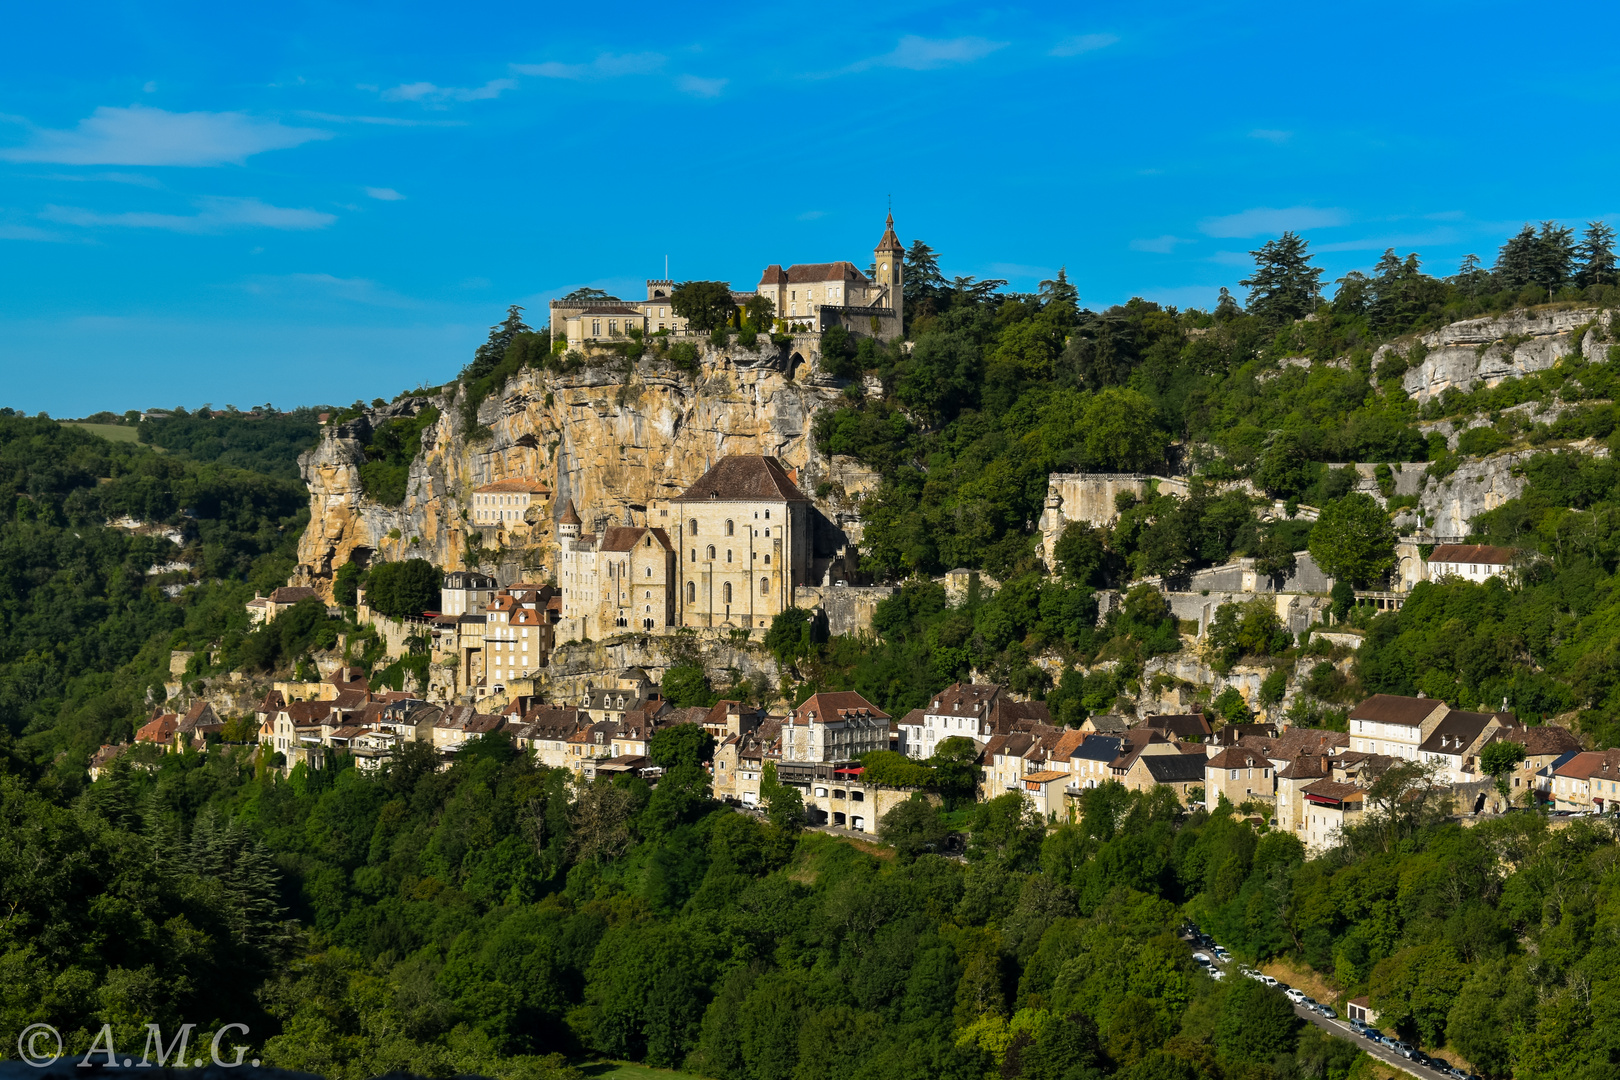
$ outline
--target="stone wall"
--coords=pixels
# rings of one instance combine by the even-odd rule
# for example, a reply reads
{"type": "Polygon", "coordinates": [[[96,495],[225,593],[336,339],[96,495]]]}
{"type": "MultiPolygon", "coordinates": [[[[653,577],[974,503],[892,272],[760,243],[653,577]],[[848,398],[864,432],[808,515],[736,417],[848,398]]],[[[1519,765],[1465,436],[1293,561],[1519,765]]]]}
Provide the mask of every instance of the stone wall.
{"type": "Polygon", "coordinates": [[[894,587],[884,586],[870,587],[835,586],[831,587],[802,587],[796,590],[795,603],[802,608],[819,608],[827,614],[830,633],[837,635],[848,635],[870,632],[877,605],[896,591],[894,587]]]}

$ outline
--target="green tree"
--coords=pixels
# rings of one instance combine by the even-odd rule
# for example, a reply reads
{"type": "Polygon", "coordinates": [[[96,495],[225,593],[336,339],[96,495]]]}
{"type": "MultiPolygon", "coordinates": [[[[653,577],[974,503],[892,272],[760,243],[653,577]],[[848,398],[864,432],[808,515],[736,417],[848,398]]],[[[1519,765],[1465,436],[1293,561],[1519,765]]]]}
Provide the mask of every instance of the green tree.
{"type": "Polygon", "coordinates": [[[948,810],[973,802],[976,796],[980,772],[978,762],[981,751],[972,738],[953,736],[939,743],[928,763],[934,774],[934,785],[944,799],[948,810]]]}
{"type": "Polygon", "coordinates": [[[804,825],[805,813],[802,793],[794,786],[780,783],[777,779],[775,762],[766,762],[761,776],[760,797],[766,808],[769,821],[780,832],[791,835],[797,833],[804,825]]]}
{"type": "Polygon", "coordinates": [[[1479,762],[1481,770],[1494,779],[1499,795],[1504,801],[1510,798],[1509,776],[1527,756],[1525,744],[1504,739],[1498,739],[1486,744],[1480,751],[1479,762]]]}
{"type": "Polygon", "coordinates": [[[367,573],[366,602],[374,611],[391,618],[417,617],[426,611],[437,611],[440,606],[440,592],[443,576],[439,569],[424,559],[410,559],[398,562],[386,562],[375,565],[367,573]]]}
{"type": "Polygon", "coordinates": [[[715,744],[714,736],[699,724],[683,723],[669,725],[655,732],[648,746],[648,755],[654,764],[667,769],[682,766],[701,767],[712,761],[715,744]]]}
{"type": "Polygon", "coordinates": [[[470,382],[484,377],[494,370],[505,358],[508,349],[516,335],[533,332],[522,320],[523,306],[513,304],[508,307],[506,318],[491,328],[487,340],[476,349],[472,362],[462,371],[462,379],[470,382]]]}
{"type": "Polygon", "coordinates": [[[1352,493],[1325,506],[1310,536],[1309,549],[1317,565],[1327,574],[1357,585],[1364,585],[1379,579],[1394,565],[1395,534],[1387,515],[1372,497],[1364,493],[1352,493]]]}
{"type": "Polygon", "coordinates": [[[757,330],[770,330],[775,316],[774,304],[770,297],[760,293],[754,293],[743,306],[743,314],[749,326],[757,330]]]}
{"type": "Polygon", "coordinates": [[[1085,585],[1096,586],[1101,585],[1107,557],[1105,542],[1106,533],[1082,521],[1068,522],[1053,549],[1054,557],[1065,579],[1085,585]]]}
{"type": "Polygon", "coordinates": [[[1616,270],[1616,259],[1614,251],[1615,230],[1600,220],[1588,222],[1581,242],[1577,249],[1580,266],[1577,276],[1577,283],[1584,287],[1620,284],[1620,276],[1616,270]]]}
{"type": "Polygon", "coordinates": [[[675,708],[698,707],[712,707],[720,698],[713,689],[705,670],[700,663],[678,663],[667,669],[661,683],[661,691],[665,699],[675,708]]]}
{"type": "Polygon", "coordinates": [[[670,295],[671,308],[677,316],[685,319],[691,329],[703,332],[711,332],[724,326],[737,310],[728,283],[715,281],[687,281],[676,285],[670,295]]]}
{"type": "Polygon", "coordinates": [[[1249,291],[1248,311],[1266,322],[1277,323],[1292,322],[1315,310],[1320,297],[1322,269],[1310,265],[1308,243],[1292,231],[1285,231],[1282,236],[1249,253],[1255,260],[1255,268],[1250,277],[1238,283],[1249,291]]]}
{"type": "Polygon", "coordinates": [[[1225,987],[1225,998],[1215,1028],[1215,1044],[1222,1058],[1237,1064],[1269,1064],[1277,1055],[1293,1050],[1302,1021],[1295,1015],[1291,1004],[1281,991],[1252,980],[1237,978],[1225,987]]]}
{"type": "Polygon", "coordinates": [[[1148,397],[1136,390],[1119,387],[1107,387],[1096,395],[1086,409],[1084,424],[1084,453],[1090,467],[1104,471],[1145,471],[1161,466],[1169,443],[1168,436],[1159,425],[1156,407],[1148,397]]]}
{"type": "Polygon", "coordinates": [[[895,806],[879,821],[879,837],[895,848],[897,858],[903,863],[909,863],[919,855],[936,851],[948,833],[939,810],[919,791],[906,801],[895,806]]]}

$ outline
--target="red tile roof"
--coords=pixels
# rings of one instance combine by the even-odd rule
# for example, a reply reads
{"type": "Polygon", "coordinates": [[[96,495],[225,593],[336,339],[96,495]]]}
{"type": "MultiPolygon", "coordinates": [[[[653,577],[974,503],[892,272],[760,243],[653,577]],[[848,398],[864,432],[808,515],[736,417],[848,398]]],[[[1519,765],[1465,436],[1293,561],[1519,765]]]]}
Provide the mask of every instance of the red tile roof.
{"type": "Polygon", "coordinates": [[[1510,565],[1516,549],[1500,546],[1480,545],[1443,544],[1435,546],[1427,561],[1432,564],[1437,562],[1485,564],[1490,565],[1510,565]]]}
{"type": "Polygon", "coordinates": [[[475,488],[475,493],[514,493],[549,494],[551,489],[544,483],[520,477],[510,477],[475,488]]]}
{"type": "Polygon", "coordinates": [[[1364,701],[1349,714],[1349,718],[1419,728],[1425,720],[1438,709],[1448,708],[1443,701],[1436,699],[1377,694],[1364,701]]]}
{"type": "Polygon", "coordinates": [[[664,551],[673,550],[667,532],[661,528],[614,526],[604,530],[599,550],[606,552],[622,552],[629,551],[640,543],[644,535],[650,534],[664,551]]]}

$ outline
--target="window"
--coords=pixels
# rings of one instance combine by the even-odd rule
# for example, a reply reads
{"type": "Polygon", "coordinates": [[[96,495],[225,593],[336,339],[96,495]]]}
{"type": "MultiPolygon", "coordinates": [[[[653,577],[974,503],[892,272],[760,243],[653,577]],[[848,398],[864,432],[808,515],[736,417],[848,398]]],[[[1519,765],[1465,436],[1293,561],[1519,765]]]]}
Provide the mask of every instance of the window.
{"type": "Polygon", "coordinates": [[[592,336],[600,336],[601,330],[600,319],[592,319],[592,336]]]}
{"type": "Polygon", "coordinates": [[[761,595],[768,595],[769,589],[769,582],[768,578],[761,577],[760,582],[760,591],[761,595]]]}
{"type": "Polygon", "coordinates": [[[696,593],[695,582],[688,581],[687,586],[687,601],[690,603],[695,602],[696,598],[696,593]]]}
{"type": "Polygon", "coordinates": [[[771,558],[770,554],[766,554],[764,557],[765,564],[769,565],[771,558]]]}
{"type": "Polygon", "coordinates": [[[711,561],[715,559],[716,555],[716,549],[712,544],[706,547],[706,558],[711,561]]]}
{"type": "Polygon", "coordinates": [[[652,577],[652,567],[649,565],[646,569],[645,577],[650,578],[652,577]]]}
{"type": "Polygon", "coordinates": [[[770,533],[770,528],[766,527],[764,531],[764,536],[769,539],[770,533]]]}
{"type": "Polygon", "coordinates": [[[729,564],[733,559],[733,553],[732,549],[726,549],[726,560],[729,564]]]}
{"type": "Polygon", "coordinates": [[[696,519],[691,519],[689,522],[689,531],[694,536],[698,534],[698,523],[696,519]]]}
{"type": "Polygon", "coordinates": [[[732,587],[730,582],[723,583],[723,603],[730,604],[732,600],[732,587]]]}
{"type": "Polygon", "coordinates": [[[725,523],[725,535],[730,536],[734,535],[735,531],[733,520],[728,519],[725,523]]]}
{"type": "Polygon", "coordinates": [[[617,335],[618,331],[618,319],[609,319],[608,322],[610,335],[617,335]]]}
{"type": "Polygon", "coordinates": [[[765,512],[765,519],[768,520],[770,519],[770,511],[767,509],[765,512]]]}

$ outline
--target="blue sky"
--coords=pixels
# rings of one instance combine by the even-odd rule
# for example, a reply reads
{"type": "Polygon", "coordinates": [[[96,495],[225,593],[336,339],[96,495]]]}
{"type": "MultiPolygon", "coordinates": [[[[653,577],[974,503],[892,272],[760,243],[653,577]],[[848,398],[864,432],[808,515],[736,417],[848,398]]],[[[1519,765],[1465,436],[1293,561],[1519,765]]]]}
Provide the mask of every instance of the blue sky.
{"type": "Polygon", "coordinates": [[[1245,275],[1248,251],[1287,227],[1304,233],[1331,279],[1394,246],[1446,274],[1470,251],[1490,262],[1499,243],[1525,220],[1620,220],[1613,114],[1620,87],[1611,50],[1582,46],[1615,39],[1615,7],[1566,5],[1542,14],[1507,4],[1142,4],[805,6],[343,4],[339,3],[10,5],[0,57],[0,404],[62,416],[146,406],[341,403],[449,380],[509,303],[525,303],[539,325],[548,299],[585,283],[633,295],[648,276],[725,279],[750,288],[767,263],[870,258],[890,197],[902,241],[922,237],[941,253],[943,270],[1030,287],[1065,264],[1089,307],[1144,297],[1200,307],[1245,275]]]}

